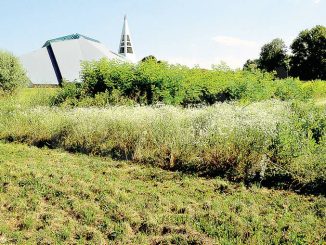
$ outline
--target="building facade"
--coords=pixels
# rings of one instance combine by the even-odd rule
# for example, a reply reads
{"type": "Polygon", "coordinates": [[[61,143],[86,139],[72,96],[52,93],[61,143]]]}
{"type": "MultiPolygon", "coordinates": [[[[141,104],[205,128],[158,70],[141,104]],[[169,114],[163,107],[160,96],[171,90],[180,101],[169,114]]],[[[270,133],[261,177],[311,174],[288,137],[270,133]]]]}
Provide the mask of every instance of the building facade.
{"type": "Polygon", "coordinates": [[[126,62],[134,62],[136,61],[133,47],[131,41],[131,37],[128,25],[127,19],[125,16],[118,54],[110,50],[103,44],[97,40],[77,33],[53,39],[46,41],[42,48],[27,54],[20,57],[22,63],[33,85],[42,85],[49,86],[60,85],[63,80],[71,82],[80,82],[81,62],[84,61],[91,61],[98,60],[103,58],[120,60],[126,62]]]}

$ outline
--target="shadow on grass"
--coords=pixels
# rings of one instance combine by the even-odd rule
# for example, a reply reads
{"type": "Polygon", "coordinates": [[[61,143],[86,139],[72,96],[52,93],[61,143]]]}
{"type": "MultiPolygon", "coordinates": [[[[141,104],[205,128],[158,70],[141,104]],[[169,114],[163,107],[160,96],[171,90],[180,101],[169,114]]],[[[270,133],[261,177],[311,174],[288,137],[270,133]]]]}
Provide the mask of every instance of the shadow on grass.
{"type": "Polygon", "coordinates": [[[244,183],[245,186],[249,187],[253,185],[281,190],[293,191],[298,194],[307,195],[319,195],[326,196],[326,180],[320,177],[310,182],[303,183],[294,178],[291,174],[285,173],[277,173],[266,175],[262,180],[259,175],[254,176],[249,179],[247,178],[238,178],[235,174],[236,170],[232,164],[228,165],[222,165],[219,167],[214,167],[205,165],[185,164],[181,161],[177,161],[172,167],[168,164],[157,164],[156,160],[148,161],[137,161],[133,160],[134,151],[130,150],[126,151],[126,150],[118,147],[114,147],[108,151],[95,152],[84,146],[65,147],[60,144],[61,139],[57,138],[51,141],[47,140],[42,140],[30,142],[24,138],[15,139],[10,136],[3,140],[8,143],[18,142],[23,143],[40,148],[59,149],[63,149],[68,152],[73,153],[80,153],[88,155],[94,155],[102,157],[110,157],[114,160],[120,161],[125,160],[133,162],[137,164],[143,164],[161,168],[165,170],[176,172],[180,172],[191,175],[195,175],[200,177],[211,178],[219,177],[235,183],[244,183]]]}

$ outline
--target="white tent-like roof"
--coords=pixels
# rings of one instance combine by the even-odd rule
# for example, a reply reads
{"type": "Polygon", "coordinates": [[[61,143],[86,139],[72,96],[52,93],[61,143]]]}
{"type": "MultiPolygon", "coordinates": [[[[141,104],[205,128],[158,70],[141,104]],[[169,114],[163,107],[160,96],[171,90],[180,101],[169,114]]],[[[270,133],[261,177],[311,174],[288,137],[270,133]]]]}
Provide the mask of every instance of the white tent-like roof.
{"type": "Polygon", "coordinates": [[[102,58],[115,59],[124,61],[127,59],[123,56],[115,53],[111,51],[98,41],[94,39],[78,34],[74,34],[47,41],[42,48],[28,54],[24,55],[20,58],[29,78],[34,85],[59,85],[63,78],[69,81],[79,81],[79,77],[81,69],[81,61],[87,61],[98,60],[102,58]]]}

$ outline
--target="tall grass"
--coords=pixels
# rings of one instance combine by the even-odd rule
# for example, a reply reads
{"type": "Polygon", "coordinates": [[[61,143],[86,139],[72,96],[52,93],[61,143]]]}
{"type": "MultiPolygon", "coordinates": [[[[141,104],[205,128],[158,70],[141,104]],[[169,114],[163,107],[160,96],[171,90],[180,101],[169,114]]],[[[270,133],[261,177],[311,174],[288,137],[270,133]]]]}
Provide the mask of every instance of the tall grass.
{"type": "Polygon", "coordinates": [[[26,109],[3,106],[0,112],[0,139],[23,142],[39,146],[60,147],[70,151],[109,156],[120,159],[126,159],[141,163],[152,164],[167,169],[184,171],[213,176],[218,175],[237,181],[244,181],[248,183],[263,181],[267,184],[276,184],[290,182],[299,188],[307,187],[320,190],[325,186],[325,112],[311,106],[273,100],[243,106],[232,104],[217,104],[211,107],[185,109],[167,106],[159,107],[135,107],[83,108],[67,109],[44,107],[39,107],[26,109]]]}

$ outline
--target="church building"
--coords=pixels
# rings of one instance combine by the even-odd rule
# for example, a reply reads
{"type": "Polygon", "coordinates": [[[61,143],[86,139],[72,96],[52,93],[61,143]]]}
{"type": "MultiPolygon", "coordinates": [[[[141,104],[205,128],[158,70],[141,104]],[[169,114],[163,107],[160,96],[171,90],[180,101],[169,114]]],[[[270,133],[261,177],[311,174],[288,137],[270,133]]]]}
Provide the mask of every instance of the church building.
{"type": "Polygon", "coordinates": [[[135,54],[127,19],[125,15],[118,53],[112,51],[99,41],[95,39],[79,34],[73,34],[53,39],[46,41],[42,48],[20,57],[22,63],[33,85],[45,85],[52,86],[59,85],[63,79],[71,82],[80,80],[81,61],[91,61],[98,60],[102,58],[114,59],[127,62],[136,62],[135,54]]]}

